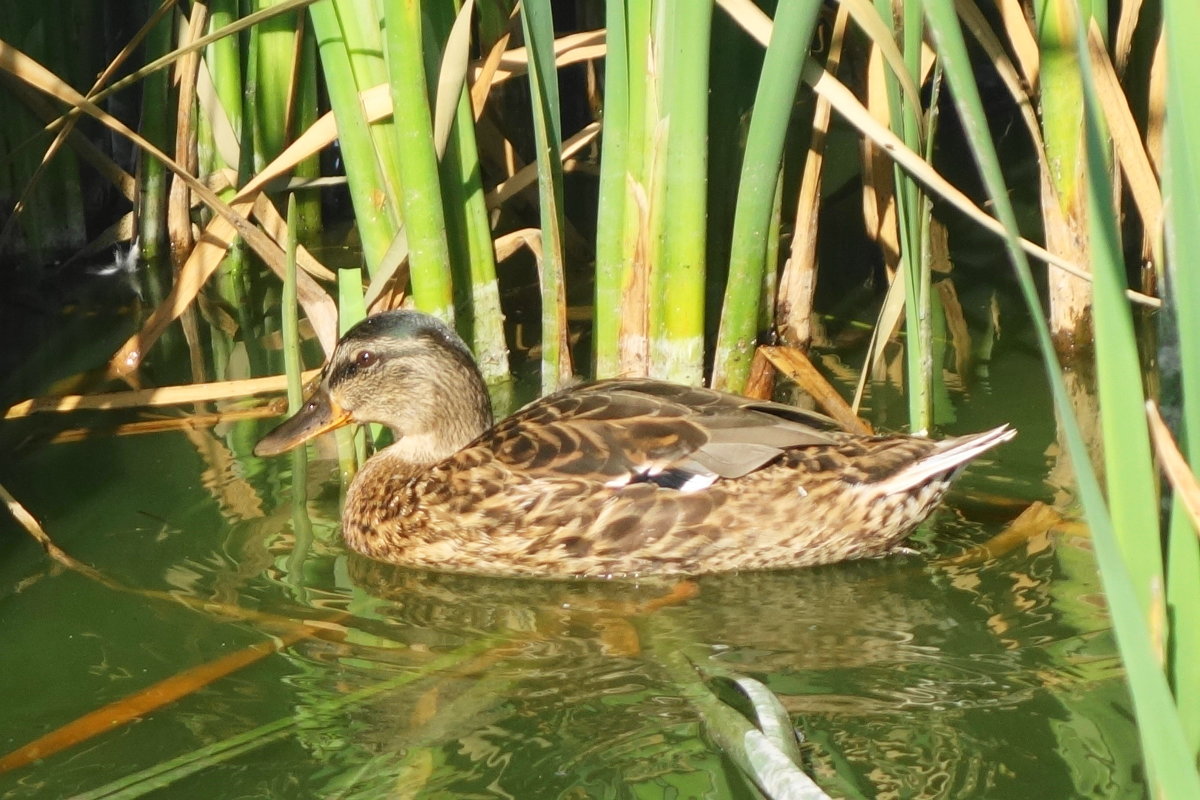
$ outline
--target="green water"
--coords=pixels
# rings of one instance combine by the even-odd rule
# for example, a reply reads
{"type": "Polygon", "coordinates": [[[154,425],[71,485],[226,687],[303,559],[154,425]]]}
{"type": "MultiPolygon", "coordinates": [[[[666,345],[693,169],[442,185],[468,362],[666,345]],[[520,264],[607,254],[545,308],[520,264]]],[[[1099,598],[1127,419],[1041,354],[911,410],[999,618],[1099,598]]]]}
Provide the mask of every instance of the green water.
{"type": "MultiPolygon", "coordinates": [[[[916,537],[915,555],[801,571],[701,579],[698,597],[651,613],[638,611],[666,591],[664,585],[489,580],[394,569],[348,554],[338,537],[339,480],[329,459],[311,462],[303,495],[294,490],[291,459],[258,460],[247,450],[267,422],[58,444],[38,443],[50,427],[90,421],[37,419],[6,426],[0,481],[36,515],[61,547],[127,591],[57,567],[6,517],[0,532],[0,755],[166,678],[284,633],[273,619],[330,620],[331,634],[299,641],[175,701],[29,766],[0,774],[0,798],[143,796],[170,798],[755,797],[732,763],[719,754],[659,656],[680,649],[699,665],[716,663],[762,680],[779,695],[800,731],[809,772],[834,796],[912,798],[1140,797],[1145,794],[1135,728],[1085,534],[1036,535],[993,559],[953,564],[946,560],[991,539],[1019,509],[982,500],[1044,496],[1052,433],[1039,389],[976,389],[947,434],[1015,420],[1022,436],[972,469],[951,501],[916,537]]],[[[1037,366],[996,364],[991,386],[1037,386],[1037,366]]]]}

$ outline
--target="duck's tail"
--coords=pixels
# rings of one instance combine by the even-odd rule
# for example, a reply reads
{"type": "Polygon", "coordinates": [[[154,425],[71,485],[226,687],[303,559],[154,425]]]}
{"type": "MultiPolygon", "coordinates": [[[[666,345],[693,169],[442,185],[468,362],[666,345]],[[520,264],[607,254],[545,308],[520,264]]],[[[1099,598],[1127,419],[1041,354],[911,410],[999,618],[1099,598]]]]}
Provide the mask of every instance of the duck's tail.
{"type": "Polygon", "coordinates": [[[1017,431],[1006,424],[981,433],[951,438],[939,442],[933,451],[880,483],[878,487],[888,494],[910,492],[934,478],[940,478],[947,481],[952,480],[965,465],[979,455],[997,445],[1012,439],[1017,431]]]}

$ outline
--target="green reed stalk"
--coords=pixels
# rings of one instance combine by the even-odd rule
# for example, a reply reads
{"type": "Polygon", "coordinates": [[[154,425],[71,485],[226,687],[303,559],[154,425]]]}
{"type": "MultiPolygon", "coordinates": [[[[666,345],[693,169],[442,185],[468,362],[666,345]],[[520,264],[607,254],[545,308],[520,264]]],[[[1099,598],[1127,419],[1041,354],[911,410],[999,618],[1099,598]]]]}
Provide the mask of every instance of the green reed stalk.
{"type": "Polygon", "coordinates": [[[454,253],[455,264],[468,264],[469,296],[468,307],[471,319],[471,339],[473,352],[486,382],[494,385],[511,379],[491,229],[488,217],[470,99],[464,89],[458,102],[455,119],[442,167],[449,180],[444,183],[448,228],[453,234],[452,243],[459,252],[454,253]]]}
{"type": "Polygon", "coordinates": [[[1074,28],[1069,0],[1040,0],[1034,3],[1040,52],[1039,86],[1043,134],[1048,157],[1056,166],[1051,172],[1051,180],[1059,194],[1064,209],[1074,206],[1074,196],[1086,191],[1078,165],[1082,162],[1084,145],[1081,135],[1083,108],[1083,89],[1079,76],[1079,58],[1074,46],[1074,28]]]}
{"type": "MultiPolygon", "coordinates": [[[[205,64],[212,79],[216,97],[239,145],[243,144],[243,108],[246,91],[243,76],[239,35],[233,34],[216,40],[207,46],[204,54],[205,64]]],[[[217,31],[234,22],[238,16],[238,0],[213,0],[210,5],[209,32],[217,31]]],[[[238,170],[240,165],[236,159],[231,164],[216,147],[214,142],[210,141],[207,148],[200,151],[201,170],[213,171],[222,167],[228,167],[238,170]]],[[[203,113],[202,118],[211,123],[203,113]]]]}
{"type": "MultiPolygon", "coordinates": [[[[901,268],[906,286],[905,316],[908,335],[905,347],[908,381],[909,424],[913,431],[929,432],[933,423],[933,376],[931,312],[931,270],[927,259],[929,240],[927,218],[928,204],[916,181],[896,165],[893,170],[901,248],[901,268]]],[[[886,71],[886,82],[893,130],[898,130],[909,149],[931,155],[932,145],[923,128],[919,109],[903,102],[899,81],[890,71],[886,71]]],[[[903,9],[903,53],[908,74],[915,84],[919,80],[924,29],[919,5],[910,2],[903,9]]],[[[878,2],[883,19],[892,19],[890,3],[878,2]]]]}
{"type": "MultiPolygon", "coordinates": [[[[1086,266],[1091,260],[1087,236],[1086,187],[1084,178],[1083,103],[1079,58],[1073,43],[1076,15],[1088,19],[1094,9],[1089,1],[1078,3],[1074,0],[1039,0],[1033,5],[1040,58],[1038,85],[1041,124],[1048,169],[1046,178],[1055,197],[1043,197],[1045,237],[1050,250],[1086,266]]],[[[1063,352],[1087,345],[1091,287],[1079,279],[1051,270],[1048,291],[1052,331],[1063,352]]]]}
{"type": "MultiPolygon", "coordinates": [[[[914,431],[928,431],[933,423],[934,370],[932,328],[934,299],[931,290],[928,225],[929,203],[914,179],[893,163],[891,189],[895,206],[898,249],[895,262],[897,291],[902,291],[906,335],[904,351],[910,428],[914,431]]],[[[920,79],[923,22],[919,4],[904,5],[902,20],[894,20],[892,4],[884,0],[876,0],[875,10],[883,32],[875,44],[883,53],[883,79],[890,126],[912,151],[925,153],[927,159],[931,158],[932,146],[921,113],[920,99],[915,88],[920,79]]],[[[885,333],[891,329],[891,322],[884,323],[882,314],[879,322],[885,333]]],[[[878,196],[888,190],[882,186],[875,189],[878,196]]],[[[876,337],[876,346],[883,346],[876,337]]]]}
{"type": "Polygon", "coordinates": [[[777,177],[771,209],[770,220],[765,240],[764,263],[769,266],[763,272],[763,282],[761,290],[763,301],[760,305],[756,329],[763,331],[775,330],[775,313],[779,282],[779,272],[774,266],[780,263],[784,182],[784,176],[782,168],[777,177]]]}
{"type": "Polygon", "coordinates": [[[656,10],[663,35],[658,48],[661,59],[661,116],[666,125],[665,179],[661,188],[662,203],[656,203],[650,242],[662,243],[653,260],[650,295],[650,369],[653,376],[696,386],[703,378],[706,253],[708,149],[709,64],[713,4],[691,0],[660,0],[656,10]]]}
{"type": "MultiPolygon", "coordinates": [[[[290,140],[290,131],[295,129],[294,116],[296,57],[297,12],[290,12],[267,19],[252,28],[249,35],[257,38],[254,63],[251,68],[256,71],[255,122],[253,129],[254,168],[257,172],[284,149],[290,140]]],[[[258,11],[275,4],[274,0],[252,0],[253,10],[258,11]]]]}
{"type": "Polygon", "coordinates": [[[623,250],[625,263],[621,273],[620,320],[618,334],[621,372],[643,372],[649,367],[642,358],[648,332],[648,301],[644,295],[649,273],[654,267],[650,230],[653,226],[653,215],[658,212],[654,205],[653,195],[662,185],[661,151],[664,145],[659,121],[662,79],[651,56],[651,44],[657,41],[652,3],[636,3],[628,10],[627,49],[629,64],[629,139],[633,145],[626,154],[623,250]]]}
{"type": "MultiPolygon", "coordinates": [[[[138,175],[138,236],[142,258],[152,263],[165,256],[167,194],[169,185],[169,174],[164,165],[155,158],[144,157],[138,175]]],[[[164,70],[148,75],[142,85],[141,134],[153,144],[165,149],[169,138],[166,110],[170,93],[170,74],[164,70]]],[[[146,60],[151,60],[170,51],[173,38],[173,28],[170,15],[157,24],[148,34],[144,44],[146,60]]],[[[166,291],[165,287],[152,287],[150,300],[161,301],[166,291]]],[[[152,277],[156,271],[149,269],[149,273],[152,277]]]]}
{"type": "MultiPolygon", "coordinates": [[[[358,91],[385,84],[389,79],[384,46],[380,13],[374,0],[330,0],[335,7],[340,29],[347,45],[349,62],[358,91]]],[[[386,194],[395,219],[399,225],[400,213],[401,172],[399,164],[394,115],[368,124],[383,182],[382,187],[386,194]]],[[[368,270],[374,270],[377,265],[368,263],[368,270]]]]}
{"type": "Polygon", "coordinates": [[[243,38],[245,52],[244,61],[246,68],[240,76],[238,89],[242,94],[239,132],[239,157],[237,165],[239,184],[249,179],[256,171],[253,143],[256,139],[253,130],[258,118],[255,108],[255,98],[257,97],[258,71],[250,66],[258,63],[258,48],[261,40],[250,29],[243,38]]]}
{"type": "Polygon", "coordinates": [[[532,99],[542,238],[542,252],[539,264],[542,306],[542,393],[553,391],[571,380],[572,369],[566,325],[563,244],[562,235],[564,223],[560,108],[553,45],[553,24],[549,0],[535,0],[523,4],[521,11],[522,27],[530,56],[529,76],[532,99]]]}
{"type": "MultiPolygon", "coordinates": [[[[254,108],[246,98],[249,93],[245,84],[240,51],[241,34],[232,34],[216,40],[205,48],[203,69],[212,78],[216,104],[201,102],[198,117],[198,161],[201,175],[209,175],[226,168],[235,170],[238,184],[247,179],[249,162],[241,156],[249,153],[249,137],[244,134],[250,126],[243,125],[243,112],[254,108]],[[221,144],[225,125],[229,128],[238,149],[232,153],[221,144]]],[[[230,249],[218,268],[215,284],[222,300],[237,314],[239,323],[243,330],[254,330],[258,323],[253,319],[252,304],[248,298],[251,272],[244,247],[237,243],[230,249]]],[[[209,33],[237,21],[238,3],[234,0],[216,0],[211,7],[208,24],[209,33]]],[[[221,193],[222,199],[228,201],[235,191],[231,188],[221,193]]],[[[213,333],[214,351],[222,335],[214,329],[213,333]]],[[[225,374],[225,365],[217,365],[217,374],[225,374]]],[[[234,343],[228,340],[221,344],[231,349],[234,343]]],[[[258,52],[256,43],[249,46],[252,53],[258,52]]],[[[257,28],[252,28],[249,35],[253,39],[257,28]]]]}
{"type": "Polygon", "coordinates": [[[770,223],[774,193],[764,188],[774,186],[781,166],[784,142],[801,71],[809,50],[809,45],[821,7],[820,0],[796,0],[779,6],[765,56],[746,145],[734,218],[728,279],[714,361],[713,384],[715,388],[736,392],[744,390],[757,337],[757,323],[765,263],[765,239],[770,223]]]}
{"type": "MultiPolygon", "coordinates": [[[[1182,392],[1182,446],[1194,473],[1200,472],[1200,316],[1195,312],[1200,306],[1200,225],[1200,158],[1194,146],[1200,139],[1200,91],[1194,81],[1172,80],[1167,85],[1166,167],[1163,172],[1164,202],[1168,212],[1166,241],[1168,260],[1166,300],[1175,322],[1179,347],[1179,375],[1182,392]]],[[[1200,540],[1176,497],[1171,516],[1168,541],[1167,604],[1170,628],[1169,669],[1192,755],[1200,757],[1200,540]]],[[[1164,5],[1167,66],[1169,75],[1200,75],[1200,50],[1193,45],[1195,33],[1200,32],[1200,6],[1187,0],[1166,0],[1164,5]]]]}
{"type": "MultiPolygon", "coordinates": [[[[311,126],[317,115],[317,86],[315,49],[311,30],[300,24],[300,11],[278,14],[251,28],[250,36],[254,41],[251,69],[255,72],[253,143],[253,169],[259,171],[295,139],[296,133],[311,126]]],[[[306,192],[297,198],[302,233],[320,228],[320,203],[317,194],[306,192]]],[[[320,176],[319,158],[313,156],[298,163],[291,173],[297,178],[315,178],[320,176]]],[[[254,12],[280,4],[280,0],[253,0],[254,12]]]]}
{"type": "Polygon", "coordinates": [[[281,330],[285,369],[287,380],[288,414],[296,414],[304,400],[301,373],[303,369],[300,350],[299,311],[297,300],[297,265],[296,256],[298,237],[298,216],[294,194],[288,194],[287,217],[286,268],[281,301],[281,330]]]}
{"type": "MultiPolygon", "coordinates": [[[[1157,468],[1151,454],[1137,345],[1125,292],[1124,255],[1119,233],[1119,211],[1113,207],[1109,159],[1110,146],[1088,58],[1080,56],[1085,112],[1087,199],[1092,252],[1097,373],[1104,444],[1108,502],[1122,563],[1128,575],[1148,633],[1165,620],[1162,591],[1164,577],[1157,504],[1148,502],[1155,497],[1157,468]]],[[[1178,707],[1166,722],[1139,701],[1137,681],[1148,682],[1148,677],[1137,673],[1127,659],[1144,752],[1157,796],[1192,797],[1200,787],[1200,774],[1188,743],[1178,707]],[[1165,724],[1173,738],[1168,749],[1159,750],[1144,729],[1165,724]],[[1187,761],[1174,763],[1182,755],[1187,761]]],[[[1075,41],[1080,53],[1087,54],[1085,28],[1080,24],[1075,41]]],[[[1156,680],[1162,677],[1157,658],[1146,667],[1156,680]]],[[[1117,629],[1123,655],[1127,648],[1117,629]]],[[[1121,609],[1132,618],[1137,609],[1121,609]]],[[[1110,604],[1115,618],[1117,614],[1115,598],[1110,604]]]]}
{"type": "MultiPolygon", "coordinates": [[[[928,430],[930,425],[954,419],[953,404],[946,383],[944,369],[947,336],[946,315],[939,293],[933,290],[933,261],[932,240],[933,206],[932,198],[916,185],[919,202],[921,294],[919,308],[928,320],[920,332],[928,338],[922,339],[921,346],[926,348],[922,373],[928,377],[928,405],[930,416],[925,426],[910,414],[910,427],[914,430],[928,430]]],[[[935,62],[930,80],[931,85],[929,106],[923,125],[925,145],[924,158],[927,163],[933,164],[943,80],[941,66],[935,62]]],[[[921,42],[912,45],[919,54],[921,42]]]]}
{"type": "Polygon", "coordinates": [[[389,74],[398,147],[396,153],[402,186],[400,201],[409,249],[410,280],[416,306],[454,324],[454,307],[448,246],[437,155],[434,148],[432,115],[423,57],[422,19],[419,4],[403,0],[387,0],[383,7],[389,74]]]}
{"type": "MultiPolygon", "coordinates": [[[[425,42],[422,51],[427,90],[432,116],[431,143],[434,148],[440,182],[440,195],[448,252],[447,268],[452,286],[455,325],[464,340],[475,346],[475,312],[472,301],[471,251],[465,218],[468,190],[463,184],[470,179],[463,171],[463,154],[459,148],[462,101],[470,102],[466,90],[466,63],[450,63],[458,57],[451,51],[456,22],[463,9],[458,2],[426,4],[427,20],[425,42]],[[452,121],[443,135],[440,131],[448,114],[452,121]],[[453,111],[444,108],[442,104],[453,104],[453,111]],[[458,95],[449,96],[456,86],[458,95]]],[[[470,131],[473,135],[473,116],[468,116],[470,131]]],[[[487,244],[491,253],[490,229],[487,244]]]]}
{"type": "Polygon", "coordinates": [[[1072,461],[1076,468],[1079,491],[1084,504],[1116,634],[1127,669],[1143,747],[1151,772],[1151,783],[1162,796],[1185,798],[1200,796],[1200,782],[1167,681],[1159,665],[1139,597],[1124,562],[1113,523],[1091,464],[1056,357],[1049,325],[1041,306],[1028,261],[1017,243],[1017,221],[1002,174],[952,0],[925,0],[925,12],[963,125],[997,215],[1007,230],[1005,245],[1035,326],[1035,333],[1044,358],[1052,394],[1072,461]]]}
{"type": "Polygon", "coordinates": [[[640,350],[640,342],[631,342],[631,335],[642,335],[647,311],[644,303],[631,297],[630,289],[645,276],[649,254],[644,251],[648,208],[638,200],[653,191],[651,171],[658,144],[656,140],[657,102],[661,79],[648,59],[652,35],[652,3],[626,3],[614,0],[607,7],[608,32],[605,83],[604,126],[597,224],[596,297],[594,322],[595,362],[592,370],[597,377],[611,376],[631,369],[632,351],[640,350]]]}
{"type": "MultiPolygon", "coordinates": [[[[309,128],[318,118],[321,112],[319,101],[320,68],[315,37],[310,26],[302,25],[302,37],[297,57],[301,60],[296,69],[294,122],[291,128],[289,142],[300,132],[309,128]]],[[[301,235],[321,229],[323,224],[321,198],[318,192],[309,190],[301,193],[298,202],[299,223],[301,235]]],[[[320,178],[322,174],[319,155],[315,154],[296,165],[292,174],[299,178],[320,178]]]]}
{"type": "Polygon", "coordinates": [[[1096,103],[1094,87],[1085,84],[1084,99],[1090,113],[1085,126],[1087,153],[1085,185],[1092,247],[1093,297],[1096,363],[1108,507],[1124,560],[1147,622],[1161,617],[1161,592],[1163,568],[1157,503],[1156,467],[1152,457],[1137,343],[1125,290],[1127,283],[1116,209],[1113,208],[1106,140],[1099,111],[1090,107],[1096,103]]]}
{"type": "MultiPolygon", "coordinates": [[[[339,336],[343,335],[355,324],[365,318],[366,312],[361,276],[359,269],[340,269],[338,273],[338,301],[339,317],[338,322],[339,336]]],[[[338,447],[340,470],[345,484],[356,471],[358,466],[366,461],[366,436],[361,426],[344,426],[335,431],[338,447]]]]}
{"type": "Polygon", "coordinates": [[[399,229],[399,209],[394,200],[398,195],[398,188],[387,181],[376,152],[372,129],[365,117],[358,95],[360,87],[352,67],[350,52],[355,44],[341,28],[340,6],[332,2],[316,2],[308,8],[316,37],[330,103],[337,121],[340,146],[343,154],[351,199],[368,269],[372,270],[381,263],[399,229]]]}
{"type": "MultiPolygon", "coordinates": [[[[21,252],[33,263],[47,264],[65,252],[77,252],[87,241],[84,225],[83,194],[77,157],[71,147],[63,147],[44,167],[36,190],[29,193],[19,214],[9,214],[14,208],[4,208],[5,223],[0,226],[0,253],[21,252]]],[[[52,140],[42,132],[43,121],[52,113],[44,98],[18,81],[9,81],[0,87],[0,137],[6,157],[0,164],[0,188],[6,198],[20,198],[31,176],[38,172],[45,147],[52,140]]],[[[85,78],[88,60],[85,54],[90,42],[74,42],[69,35],[76,29],[48,24],[48,20],[66,19],[67,10],[43,3],[8,3],[3,10],[5,31],[11,31],[11,44],[19,48],[38,50],[45,66],[68,80],[85,78]]],[[[76,20],[80,30],[87,30],[88,24],[99,24],[99,17],[76,20]]]]}
{"type": "Polygon", "coordinates": [[[613,376],[619,372],[619,343],[622,283],[628,264],[625,255],[625,218],[628,189],[628,157],[631,145],[630,72],[627,32],[628,19],[624,0],[606,0],[606,55],[604,63],[604,103],[596,234],[595,293],[593,324],[594,359],[593,374],[597,377],[613,376]]]}

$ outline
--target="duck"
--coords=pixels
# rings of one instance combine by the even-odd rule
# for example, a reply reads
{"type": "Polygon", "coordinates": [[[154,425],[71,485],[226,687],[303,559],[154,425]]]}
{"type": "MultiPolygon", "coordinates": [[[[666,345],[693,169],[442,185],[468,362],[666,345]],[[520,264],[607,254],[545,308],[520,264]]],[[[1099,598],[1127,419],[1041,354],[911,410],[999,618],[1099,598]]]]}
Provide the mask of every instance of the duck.
{"type": "Polygon", "coordinates": [[[824,415],[783,404],[646,378],[613,378],[581,383],[542,397],[495,423],[486,386],[469,348],[451,328],[435,317],[415,310],[393,310],[369,316],[345,332],[298,411],[264,436],[255,447],[256,456],[275,456],[345,423],[378,423],[391,429],[395,440],[365,461],[346,490],[341,532],[349,548],[373,559],[413,568],[484,575],[556,578],[629,578],[807,567],[892,554],[934,509],[967,462],[1016,435],[1008,424],[974,434],[936,440],[922,436],[852,434],[824,415]]]}

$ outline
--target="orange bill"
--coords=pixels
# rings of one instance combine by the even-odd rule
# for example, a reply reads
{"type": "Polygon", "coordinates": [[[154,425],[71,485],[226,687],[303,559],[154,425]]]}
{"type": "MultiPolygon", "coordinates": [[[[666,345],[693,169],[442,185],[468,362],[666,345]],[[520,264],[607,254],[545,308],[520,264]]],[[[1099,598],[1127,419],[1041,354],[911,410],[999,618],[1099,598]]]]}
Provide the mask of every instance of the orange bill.
{"type": "Polygon", "coordinates": [[[350,415],[337,404],[323,387],[319,387],[309,398],[299,411],[270,432],[257,443],[254,450],[255,455],[262,457],[280,454],[319,435],[335,429],[351,422],[350,415]]]}

